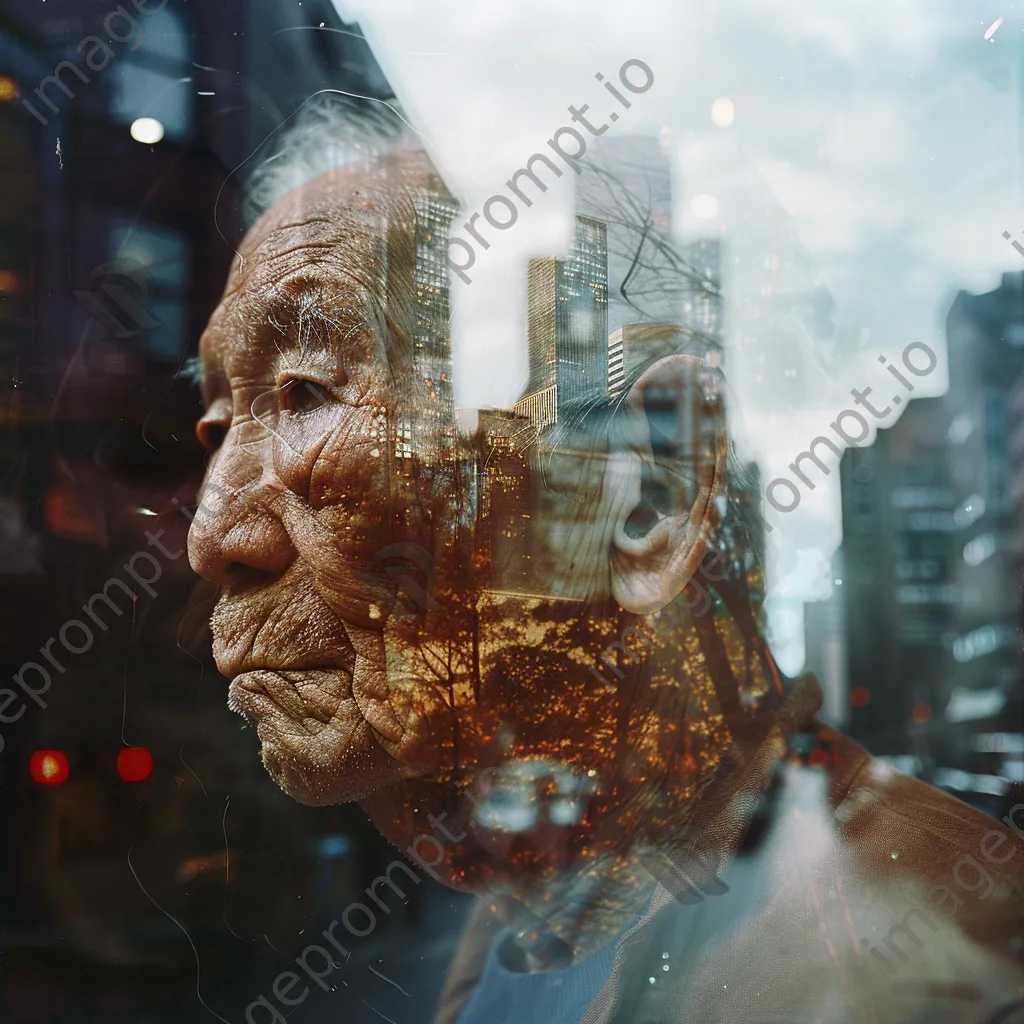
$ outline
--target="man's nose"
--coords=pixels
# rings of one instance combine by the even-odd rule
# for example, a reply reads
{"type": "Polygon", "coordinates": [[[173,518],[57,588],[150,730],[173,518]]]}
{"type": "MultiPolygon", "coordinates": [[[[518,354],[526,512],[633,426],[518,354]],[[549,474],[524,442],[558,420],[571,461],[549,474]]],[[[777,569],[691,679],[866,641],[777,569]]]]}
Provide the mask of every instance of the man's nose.
{"type": "Polygon", "coordinates": [[[212,470],[200,493],[199,505],[189,531],[188,546],[190,564],[197,573],[220,586],[237,587],[268,580],[285,572],[295,559],[296,550],[283,524],[273,510],[276,491],[265,482],[248,481],[233,488],[223,475],[212,470]]]}

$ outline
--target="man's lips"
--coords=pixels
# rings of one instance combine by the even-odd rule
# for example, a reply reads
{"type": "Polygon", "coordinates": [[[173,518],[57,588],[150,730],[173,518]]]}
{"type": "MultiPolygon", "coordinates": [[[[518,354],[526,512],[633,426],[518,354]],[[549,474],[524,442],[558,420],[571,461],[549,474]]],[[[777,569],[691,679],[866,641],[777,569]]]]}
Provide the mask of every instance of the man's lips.
{"type": "MultiPolygon", "coordinates": [[[[341,630],[344,640],[321,638],[316,650],[309,650],[307,644],[302,644],[292,658],[268,657],[271,652],[254,650],[252,644],[244,641],[228,641],[215,634],[213,652],[218,671],[227,678],[231,679],[245,672],[266,671],[282,672],[295,671],[336,670],[350,673],[355,654],[342,625],[341,630]]],[[[334,624],[333,632],[338,630],[338,624],[334,624]]]]}
{"type": "Polygon", "coordinates": [[[261,667],[238,673],[229,685],[229,702],[243,713],[267,710],[264,703],[268,702],[295,722],[311,719],[326,723],[336,716],[343,702],[352,699],[351,674],[347,669],[321,666],[309,667],[283,666],[279,668],[261,667]]]}
{"type": "Polygon", "coordinates": [[[402,741],[404,731],[386,702],[374,698],[357,699],[353,690],[353,673],[341,666],[289,667],[280,669],[260,668],[240,673],[232,681],[229,687],[229,706],[241,714],[253,725],[275,711],[297,727],[317,732],[320,727],[352,727],[363,721],[385,740],[395,743],[402,741]]]}
{"type": "Polygon", "coordinates": [[[261,729],[261,738],[272,733],[310,736],[327,730],[340,736],[377,735],[377,743],[400,745],[409,738],[392,705],[382,630],[362,628],[345,620],[299,581],[288,593],[258,594],[222,598],[213,616],[214,656],[220,673],[232,680],[229,690],[230,706],[261,729]]]}

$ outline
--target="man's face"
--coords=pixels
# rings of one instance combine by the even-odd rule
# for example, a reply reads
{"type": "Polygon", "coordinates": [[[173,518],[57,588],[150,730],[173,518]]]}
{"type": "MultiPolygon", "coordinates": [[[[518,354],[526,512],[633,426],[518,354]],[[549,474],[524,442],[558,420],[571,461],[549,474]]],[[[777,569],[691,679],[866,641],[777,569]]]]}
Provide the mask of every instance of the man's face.
{"type": "Polygon", "coordinates": [[[391,168],[376,173],[334,172],[295,192],[263,217],[244,240],[221,302],[200,342],[206,411],[197,428],[210,453],[205,506],[213,513],[198,520],[190,535],[190,559],[195,569],[223,589],[211,622],[219,671],[231,679],[230,703],[257,728],[267,769],[285,790],[305,803],[335,803],[357,798],[369,790],[430,768],[436,759],[435,704],[428,691],[413,691],[388,671],[383,629],[391,595],[366,568],[394,536],[388,451],[398,413],[394,352],[389,351],[384,266],[398,257],[384,230],[407,212],[389,198],[391,168]]]}

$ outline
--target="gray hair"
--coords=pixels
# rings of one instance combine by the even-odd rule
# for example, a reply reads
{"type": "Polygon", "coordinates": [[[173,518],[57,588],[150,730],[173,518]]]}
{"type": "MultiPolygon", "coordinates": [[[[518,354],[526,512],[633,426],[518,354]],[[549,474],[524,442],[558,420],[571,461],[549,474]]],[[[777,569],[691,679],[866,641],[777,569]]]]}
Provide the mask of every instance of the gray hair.
{"type": "Polygon", "coordinates": [[[359,100],[333,90],[325,90],[312,96],[268,138],[270,151],[246,178],[245,222],[251,225],[259,216],[288,194],[324,174],[342,167],[365,164],[410,145],[415,131],[405,118],[396,100],[376,101],[359,100]]]}

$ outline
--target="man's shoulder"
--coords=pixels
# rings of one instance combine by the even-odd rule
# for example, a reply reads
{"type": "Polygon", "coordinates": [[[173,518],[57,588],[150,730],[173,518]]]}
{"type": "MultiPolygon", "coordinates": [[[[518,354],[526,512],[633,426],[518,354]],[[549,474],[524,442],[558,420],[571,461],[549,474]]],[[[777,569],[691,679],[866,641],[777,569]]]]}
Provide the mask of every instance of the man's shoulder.
{"type": "MultiPolygon", "coordinates": [[[[1000,821],[930,785],[896,770],[867,754],[832,808],[836,842],[845,878],[868,906],[883,907],[901,933],[909,920],[918,922],[925,933],[934,928],[944,938],[928,945],[945,946],[948,954],[962,940],[974,951],[1019,964],[1024,947],[1024,803],[1016,806],[1000,821]]],[[[892,925],[881,934],[892,935],[892,925]]]]}
{"type": "Polygon", "coordinates": [[[877,861],[888,875],[896,867],[919,874],[923,880],[940,884],[949,880],[945,867],[949,858],[971,857],[990,866],[999,877],[1024,885],[1024,805],[1018,805],[999,821],[932,785],[898,771],[862,751],[851,739],[839,737],[836,744],[839,761],[856,759],[856,770],[848,775],[842,788],[834,793],[833,815],[838,833],[861,858],[865,866],[877,861]]]}

